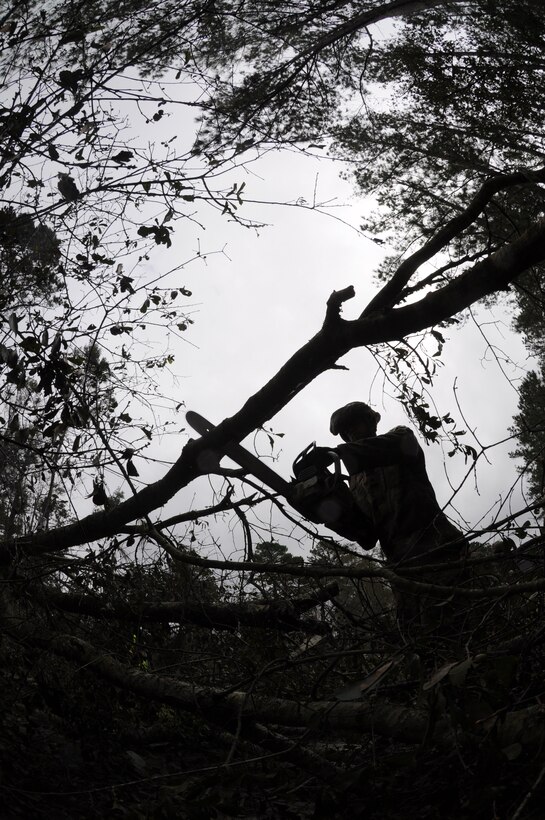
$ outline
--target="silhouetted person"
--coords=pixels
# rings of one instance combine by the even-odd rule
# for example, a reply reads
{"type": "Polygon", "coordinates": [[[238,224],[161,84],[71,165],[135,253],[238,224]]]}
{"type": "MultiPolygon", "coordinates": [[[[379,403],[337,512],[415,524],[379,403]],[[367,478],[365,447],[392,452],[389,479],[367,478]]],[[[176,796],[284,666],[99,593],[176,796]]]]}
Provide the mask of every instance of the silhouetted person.
{"type": "MultiPolygon", "coordinates": [[[[444,585],[454,585],[464,576],[460,566],[433,571],[429,564],[447,564],[460,561],[465,553],[465,544],[462,535],[441,510],[426,471],[424,453],[413,432],[408,427],[400,426],[377,436],[377,425],[381,415],[363,402],[353,402],[333,412],[330,428],[332,434],[341,436],[344,442],[335,448],[349,473],[349,487],[362,515],[358,543],[366,542],[371,550],[378,540],[385,557],[392,568],[403,573],[404,568],[417,567],[416,573],[407,573],[406,578],[444,585]]],[[[405,633],[410,632],[412,625],[432,628],[453,619],[456,611],[439,598],[394,589],[400,624],[405,633]]],[[[458,609],[460,600],[453,605],[458,609]]]]}

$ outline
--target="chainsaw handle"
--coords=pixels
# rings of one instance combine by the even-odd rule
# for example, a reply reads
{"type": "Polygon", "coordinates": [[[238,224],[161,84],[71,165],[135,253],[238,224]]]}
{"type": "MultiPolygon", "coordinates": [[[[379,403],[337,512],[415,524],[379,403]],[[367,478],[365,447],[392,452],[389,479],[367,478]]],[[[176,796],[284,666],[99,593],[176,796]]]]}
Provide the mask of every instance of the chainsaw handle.
{"type": "Polygon", "coordinates": [[[296,479],[300,473],[304,471],[306,467],[301,467],[301,464],[309,454],[316,445],[315,440],[308,445],[298,454],[293,462],[292,468],[293,474],[296,479]]]}
{"type": "Polygon", "coordinates": [[[336,478],[341,478],[341,460],[339,454],[335,449],[324,447],[317,447],[315,442],[311,442],[295,459],[292,466],[294,477],[298,480],[309,478],[311,474],[315,474],[321,471],[325,471],[329,473],[328,467],[332,464],[334,465],[334,473],[336,478]]]}

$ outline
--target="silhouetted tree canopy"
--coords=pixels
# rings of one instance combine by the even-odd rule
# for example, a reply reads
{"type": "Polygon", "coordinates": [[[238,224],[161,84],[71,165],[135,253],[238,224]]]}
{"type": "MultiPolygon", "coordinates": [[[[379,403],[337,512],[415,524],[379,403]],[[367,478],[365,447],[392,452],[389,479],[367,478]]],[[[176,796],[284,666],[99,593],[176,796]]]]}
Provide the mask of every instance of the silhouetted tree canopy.
{"type": "MultiPolygon", "coordinates": [[[[542,519],[544,446],[543,267],[545,260],[543,87],[545,14],[539,0],[393,0],[389,2],[169,2],[55,2],[0,3],[2,101],[0,111],[0,542],[2,643],[0,782],[4,817],[79,817],[442,818],[507,817],[519,820],[541,817],[543,778],[543,538],[535,522],[542,519]],[[412,423],[427,442],[466,462],[468,480],[482,455],[432,402],[434,361],[444,357],[445,332],[478,303],[507,305],[533,359],[521,382],[514,447],[527,482],[528,504],[487,525],[470,522],[462,584],[444,584],[445,566],[431,567],[433,581],[361,551],[221,459],[228,447],[256,432],[275,440],[267,425],[290,401],[352,349],[369,347],[379,359],[412,423]],[[376,208],[361,230],[392,251],[376,273],[376,293],[366,305],[352,285],[326,294],[314,336],[228,418],[199,439],[183,432],[181,387],[167,383],[174,342],[191,333],[192,309],[182,261],[164,262],[187,221],[206,227],[209,213],[248,227],[255,224],[243,181],[233,182],[233,170],[275,147],[340,158],[359,192],[374,197],[376,208]],[[456,608],[457,632],[401,631],[394,602],[399,590],[423,600],[430,613],[456,608]],[[169,132],[180,110],[199,118],[193,135],[169,132]],[[155,458],[154,444],[169,431],[169,462],[155,458]],[[209,481],[209,495],[181,492],[209,481]]],[[[244,333],[244,316],[234,296],[225,306],[244,333]]],[[[199,373],[219,382],[230,374],[199,373]]]]}

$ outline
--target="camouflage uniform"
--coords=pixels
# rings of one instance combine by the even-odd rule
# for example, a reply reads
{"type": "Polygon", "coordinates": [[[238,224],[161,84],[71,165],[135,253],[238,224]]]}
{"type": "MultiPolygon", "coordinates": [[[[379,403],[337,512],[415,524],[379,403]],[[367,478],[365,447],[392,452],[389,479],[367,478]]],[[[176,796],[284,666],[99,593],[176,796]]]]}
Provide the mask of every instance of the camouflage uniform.
{"type": "MultiPolygon", "coordinates": [[[[361,526],[365,531],[365,540],[371,549],[378,540],[388,562],[402,575],[404,567],[420,567],[421,571],[406,575],[413,579],[438,584],[449,585],[458,584],[464,573],[458,568],[435,571],[425,569],[428,565],[459,561],[466,551],[461,532],[452,524],[441,510],[426,471],[424,453],[412,431],[408,427],[399,426],[382,435],[377,435],[340,445],[336,448],[350,476],[349,485],[362,516],[361,526]]],[[[413,626],[434,628],[449,621],[453,629],[453,609],[435,597],[394,590],[400,623],[405,633],[410,633],[413,626]]]]}

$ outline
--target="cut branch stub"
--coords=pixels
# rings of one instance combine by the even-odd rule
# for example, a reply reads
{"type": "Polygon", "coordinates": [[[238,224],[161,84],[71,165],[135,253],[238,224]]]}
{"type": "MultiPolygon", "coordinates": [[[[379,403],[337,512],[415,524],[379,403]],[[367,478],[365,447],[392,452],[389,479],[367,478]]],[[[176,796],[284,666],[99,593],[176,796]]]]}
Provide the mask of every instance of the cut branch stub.
{"type": "Polygon", "coordinates": [[[327,301],[327,308],[323,328],[329,327],[331,323],[340,319],[341,307],[344,302],[355,297],[355,288],[351,285],[341,290],[332,292],[327,301]]]}

